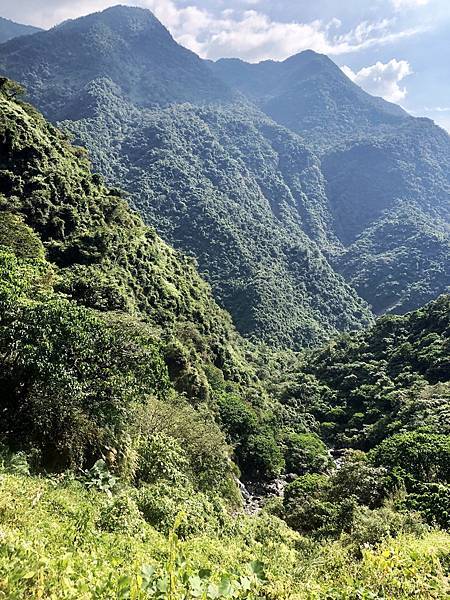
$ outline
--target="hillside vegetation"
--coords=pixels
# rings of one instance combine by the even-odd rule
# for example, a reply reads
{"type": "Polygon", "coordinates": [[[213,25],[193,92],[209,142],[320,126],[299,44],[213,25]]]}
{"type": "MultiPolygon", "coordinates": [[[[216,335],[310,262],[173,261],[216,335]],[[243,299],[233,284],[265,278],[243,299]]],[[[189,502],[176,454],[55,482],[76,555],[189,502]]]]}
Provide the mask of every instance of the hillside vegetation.
{"type": "Polygon", "coordinates": [[[21,86],[3,79],[0,91],[0,384],[0,598],[172,598],[320,599],[325,598],[442,598],[449,594],[450,535],[449,478],[450,451],[449,412],[449,296],[444,296],[420,310],[401,317],[384,317],[369,330],[335,339],[319,350],[300,354],[249,345],[234,331],[229,316],[217,306],[191,261],[175,252],[128,207],[126,200],[91,171],[87,155],[20,98],[21,86]],[[239,478],[266,498],[255,516],[246,490],[239,478]],[[336,462],[325,444],[340,452],[336,462]],[[274,481],[285,493],[272,495],[274,481]]]}
{"type": "Polygon", "coordinates": [[[248,107],[201,108],[185,105],[151,111],[135,110],[120,97],[119,89],[103,80],[90,90],[90,101],[97,106],[95,117],[63,124],[90,148],[96,163],[110,180],[133,191],[133,202],[138,211],[171,243],[196,257],[201,271],[208,279],[218,300],[233,316],[235,324],[242,334],[278,346],[300,347],[321,341],[338,330],[352,330],[370,322],[371,316],[367,306],[331,267],[317,244],[331,247],[335,242],[327,226],[329,218],[318,161],[298,139],[248,107]],[[128,126],[118,146],[111,134],[124,119],[128,126]],[[110,140],[107,146],[97,140],[110,140]]]}
{"type": "Polygon", "coordinates": [[[165,414],[179,413],[181,437],[191,428],[195,451],[184,467],[202,471],[203,461],[217,461],[217,483],[226,472],[231,476],[225,441],[213,421],[219,419],[219,405],[236,396],[254,420],[253,435],[261,429],[261,444],[268,443],[268,455],[256,466],[242,448],[242,466],[249,472],[282,469],[282,457],[265,414],[272,415],[272,407],[244,355],[244,344],[234,330],[229,317],[214,303],[208,286],[200,279],[191,261],[172,250],[130,210],[118,191],[106,188],[97,175],[92,175],[83,151],[70,146],[65,137],[31,107],[10,97],[15,84],[6,82],[0,95],[0,195],[1,299],[2,314],[1,339],[3,406],[2,435],[16,450],[38,450],[37,464],[64,467],[83,466],[107,447],[122,453],[120,461],[134,461],[136,447],[127,443],[135,425],[140,435],[166,434],[165,414]],[[148,414],[155,418],[154,429],[139,431],[148,414]]]}
{"type": "MultiPolygon", "coordinates": [[[[285,356],[276,357],[269,367],[282,374],[275,379],[267,373],[267,365],[261,365],[258,376],[269,381],[270,392],[276,395],[288,414],[309,414],[310,427],[333,449],[341,467],[334,474],[302,475],[287,487],[283,505],[277,509],[293,527],[307,532],[312,528],[329,534],[346,514],[353,514],[352,501],[374,508],[390,497],[397,509],[406,507],[420,512],[425,520],[448,528],[450,524],[450,437],[448,428],[450,405],[450,296],[446,295],[421,309],[403,316],[386,316],[377,321],[374,327],[364,332],[334,339],[321,349],[294,358],[284,371],[280,365],[287,364],[285,356]],[[297,503],[301,497],[307,505],[294,507],[292,497],[297,503]]],[[[316,466],[309,471],[318,473],[322,470],[316,466]]]]}
{"type": "Polygon", "coordinates": [[[29,96],[52,121],[64,120],[64,127],[76,135],[76,141],[90,149],[95,166],[111,184],[128,190],[134,208],[172,245],[196,259],[201,273],[210,282],[216,301],[230,312],[239,332],[252,339],[297,349],[319,343],[339,331],[350,331],[368,325],[373,314],[403,313],[417,308],[449,290],[449,169],[450,145],[448,135],[428,120],[411,118],[400,108],[363,92],[327,57],[308,51],[280,63],[269,61],[254,66],[240,61],[205,62],[176,43],[150,12],[128,7],[115,7],[25,38],[12,40],[0,47],[0,70],[26,85],[29,96]]]}
{"type": "Polygon", "coordinates": [[[327,225],[339,242],[331,250],[331,263],[371,306],[376,314],[390,312],[402,314],[421,306],[449,289],[450,241],[448,230],[450,219],[450,184],[449,180],[450,140],[448,134],[427,119],[412,118],[399,107],[369,95],[352,83],[329,58],[307,50],[282,62],[268,61],[257,64],[225,59],[211,65],[215,74],[244,94],[274,120],[300,135],[319,155],[330,216],[327,225]]]}
{"type": "MultiPolygon", "coordinates": [[[[171,598],[175,600],[201,598],[213,600],[219,598],[317,600],[325,598],[392,598],[406,600],[413,595],[420,600],[445,598],[449,590],[444,573],[448,564],[450,535],[430,532],[420,539],[407,535],[385,542],[378,548],[364,548],[361,560],[356,560],[351,548],[341,541],[325,545],[311,543],[291,531],[273,516],[226,518],[219,532],[204,528],[195,535],[163,535],[150,526],[140,514],[132,494],[122,493],[111,498],[95,489],[86,491],[80,483],[40,479],[17,475],[2,474],[0,489],[0,597],[17,600],[27,597],[51,597],[57,599],[109,600],[113,598],[171,598]]],[[[183,533],[196,522],[194,516],[181,525],[183,533]]]]}

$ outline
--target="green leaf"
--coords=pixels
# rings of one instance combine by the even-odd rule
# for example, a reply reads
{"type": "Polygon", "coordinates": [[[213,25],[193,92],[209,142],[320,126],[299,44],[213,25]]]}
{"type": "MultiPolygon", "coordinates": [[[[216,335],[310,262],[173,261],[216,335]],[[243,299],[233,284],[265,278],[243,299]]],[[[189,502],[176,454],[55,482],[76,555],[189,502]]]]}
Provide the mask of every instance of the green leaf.
{"type": "Polygon", "coordinates": [[[200,597],[202,594],[204,590],[204,583],[201,578],[197,575],[194,575],[189,577],[189,586],[191,594],[194,597],[200,597]]]}
{"type": "Polygon", "coordinates": [[[215,600],[220,597],[220,593],[219,588],[216,584],[212,583],[211,582],[208,586],[207,591],[207,598],[210,600],[215,600]]]}
{"type": "Polygon", "coordinates": [[[143,577],[148,580],[150,579],[154,576],[155,572],[155,568],[153,566],[149,565],[143,565],[141,571],[143,577]]]}
{"type": "Polygon", "coordinates": [[[248,566],[250,570],[256,577],[262,581],[266,581],[267,579],[264,569],[264,564],[261,562],[257,560],[250,562],[248,566]]]}
{"type": "Polygon", "coordinates": [[[232,590],[231,581],[229,577],[227,576],[223,576],[218,587],[220,596],[224,597],[228,597],[231,596],[232,590]]]}

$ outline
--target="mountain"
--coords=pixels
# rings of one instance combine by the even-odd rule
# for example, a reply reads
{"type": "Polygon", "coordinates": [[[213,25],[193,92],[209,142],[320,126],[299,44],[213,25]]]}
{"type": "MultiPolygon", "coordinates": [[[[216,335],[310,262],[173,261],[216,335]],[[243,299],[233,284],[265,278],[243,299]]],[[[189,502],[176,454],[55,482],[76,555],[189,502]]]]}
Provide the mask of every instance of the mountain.
{"type": "MultiPolygon", "coordinates": [[[[368,330],[335,338],[318,350],[298,353],[247,344],[232,328],[229,316],[219,308],[191,261],[171,248],[131,210],[122,194],[93,173],[85,149],[72,146],[66,134],[47,122],[35,108],[21,100],[19,84],[0,79],[0,517],[0,579],[5,597],[80,598],[94,591],[95,598],[134,597],[195,597],[274,598],[313,597],[398,597],[398,593],[422,599],[447,596],[449,505],[449,295],[405,316],[386,316],[368,330]],[[338,450],[338,469],[320,435],[338,450]],[[320,570],[311,558],[311,551],[320,558],[320,570]],[[386,555],[393,575],[386,578],[386,555]]],[[[291,156],[313,160],[294,135],[291,156]]],[[[191,120],[202,114],[198,107],[184,106],[191,120]]],[[[264,120],[259,127],[277,127],[272,139],[274,146],[278,127],[264,120]]]]}
{"type": "Polygon", "coordinates": [[[89,148],[95,165],[110,183],[131,192],[133,205],[173,246],[194,257],[221,305],[230,311],[239,330],[249,337],[295,348],[317,343],[339,330],[352,330],[371,322],[370,304],[375,313],[410,311],[447,290],[449,285],[450,243],[449,231],[450,137],[429,120],[412,118],[400,108],[367,94],[350,81],[330,59],[312,52],[302,53],[280,63],[269,61],[253,66],[240,61],[203,61],[176,43],[150,12],[126,7],[114,7],[21,40],[13,40],[0,47],[0,70],[28,86],[29,97],[53,120],[64,120],[64,127],[75,135],[77,142],[89,148]]]}
{"type": "Polygon", "coordinates": [[[92,463],[113,445],[123,461],[133,464],[138,438],[167,430],[167,416],[184,446],[187,435],[195,446],[186,477],[202,486],[217,489],[237,499],[237,488],[231,477],[229,456],[233,456],[245,478],[263,480],[283,472],[284,460],[275,422],[276,401],[268,397],[245,353],[252,351],[234,329],[229,316],[214,301],[210,288],[200,277],[192,260],[179,254],[167,244],[132,211],[118,190],[107,187],[98,174],[93,174],[85,150],[71,146],[66,136],[43,118],[32,106],[10,96],[16,85],[7,80],[0,87],[0,361],[1,412],[0,439],[19,451],[35,452],[39,467],[55,470],[92,463]],[[236,411],[250,421],[246,429],[232,428],[236,411]],[[225,434],[232,430],[233,451],[226,445],[225,434]],[[173,424],[179,418],[179,431],[173,424]]]}
{"type": "Polygon", "coordinates": [[[118,95],[118,89],[105,82],[96,82],[86,106],[98,101],[97,116],[63,124],[89,149],[97,166],[117,185],[123,185],[134,193],[134,205],[161,234],[178,248],[195,256],[221,304],[230,311],[239,330],[247,336],[263,339],[271,344],[298,347],[319,341],[338,330],[352,329],[370,321],[370,314],[366,306],[332,269],[317,245],[319,240],[325,245],[333,245],[334,239],[327,239],[327,204],[317,160],[298,138],[247,106],[215,107],[173,106],[167,109],[136,111],[118,95]],[[118,122],[126,124],[119,143],[110,133],[116,131],[118,122]]]}
{"type": "Polygon", "coordinates": [[[275,121],[298,133],[318,153],[331,215],[331,228],[343,247],[331,259],[332,264],[373,308],[376,314],[391,312],[403,313],[427,302],[449,289],[450,279],[450,170],[450,136],[430,120],[411,117],[398,106],[369,95],[349,80],[329,58],[307,50],[282,62],[268,61],[257,64],[249,64],[239,60],[224,59],[210,64],[213,71],[231,86],[243,93],[275,121]]]}
{"type": "Polygon", "coordinates": [[[17,37],[22,36],[29,35],[41,31],[41,29],[33,26],[19,24],[7,19],[0,17],[0,44],[7,41],[17,37]]]}
{"type": "Polygon", "coordinates": [[[347,249],[335,259],[335,266],[354,287],[362,297],[368,300],[377,314],[386,312],[403,313],[416,308],[450,289],[450,180],[449,176],[450,158],[450,139],[447,133],[427,120],[417,120],[379,139],[355,144],[345,150],[332,153],[322,160],[322,169],[327,182],[327,195],[334,206],[338,235],[347,249]],[[361,190],[364,190],[365,203],[361,203],[361,190]]]}
{"type": "Polygon", "coordinates": [[[105,76],[120,84],[127,97],[135,104],[147,106],[168,104],[172,102],[208,102],[233,95],[227,86],[212,75],[207,65],[193,53],[177,44],[163,25],[147,10],[122,6],[117,6],[98,13],[66,22],[23,42],[11,41],[2,47],[0,68],[13,79],[21,81],[28,89],[30,99],[43,110],[48,117],[55,121],[71,117],[74,105],[80,110],[78,94],[92,81],[105,76]]]}
{"type": "Polygon", "coordinates": [[[174,42],[165,29],[146,11],[118,7],[65,24],[38,36],[32,43],[14,46],[13,42],[2,46],[0,63],[5,71],[28,86],[29,96],[50,118],[68,117],[64,123],[90,151],[96,165],[114,185],[123,186],[134,195],[134,206],[176,247],[195,256],[221,304],[230,311],[242,333],[279,345],[286,344],[296,347],[318,341],[340,329],[352,329],[370,321],[369,309],[333,270],[315,242],[320,238],[325,245],[335,243],[328,235],[328,210],[317,159],[300,141],[233,93],[212,74],[209,66],[174,42]],[[166,96],[157,96],[154,79],[159,77],[175,82],[166,88],[166,96]],[[98,49],[107,29],[110,44],[107,56],[98,49]],[[148,64],[146,71],[135,76],[134,64],[148,64]],[[154,109],[145,93],[152,86],[154,109]],[[53,69],[44,71],[38,65],[45,60],[53,69]],[[190,108],[179,103],[189,100],[196,103],[190,108]],[[135,20],[139,23],[138,38],[135,42],[135,20]],[[181,98],[173,84],[186,91],[181,98]],[[202,86],[209,94],[197,95],[202,86]],[[177,64],[181,73],[170,70],[177,64]]]}
{"type": "Polygon", "coordinates": [[[224,59],[210,63],[213,72],[232,87],[240,91],[277,122],[298,133],[320,150],[349,139],[356,139],[400,124],[404,121],[413,120],[406,112],[398,106],[372,96],[365,92],[350,80],[327,56],[308,50],[293,56],[281,62],[269,61],[253,64],[237,59],[224,59]]]}

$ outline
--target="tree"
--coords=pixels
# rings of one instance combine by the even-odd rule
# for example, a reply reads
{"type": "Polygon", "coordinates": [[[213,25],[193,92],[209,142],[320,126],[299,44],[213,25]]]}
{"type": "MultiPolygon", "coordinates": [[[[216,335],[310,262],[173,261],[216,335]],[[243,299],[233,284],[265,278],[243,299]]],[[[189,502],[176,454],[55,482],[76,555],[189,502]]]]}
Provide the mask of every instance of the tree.
{"type": "Polygon", "coordinates": [[[8,99],[15,99],[18,97],[23,96],[26,92],[25,87],[20,84],[5,77],[0,77],[0,92],[7,96],[8,99]]]}

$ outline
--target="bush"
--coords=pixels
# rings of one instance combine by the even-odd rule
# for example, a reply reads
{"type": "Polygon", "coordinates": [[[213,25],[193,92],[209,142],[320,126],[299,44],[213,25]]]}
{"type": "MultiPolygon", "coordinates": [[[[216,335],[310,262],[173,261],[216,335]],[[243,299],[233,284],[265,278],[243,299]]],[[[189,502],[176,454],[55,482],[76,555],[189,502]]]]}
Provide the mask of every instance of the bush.
{"type": "Polygon", "coordinates": [[[415,491],[407,495],[405,499],[404,504],[408,509],[420,512],[425,520],[431,525],[440,527],[444,529],[450,529],[450,485],[435,483],[423,483],[415,487],[415,491]]]}
{"type": "Polygon", "coordinates": [[[286,488],[283,502],[285,519],[290,527],[302,534],[314,534],[320,536],[329,535],[334,528],[334,524],[337,512],[337,506],[328,501],[328,494],[330,487],[329,477],[318,474],[307,474],[299,477],[286,488]]]}
{"type": "Polygon", "coordinates": [[[133,428],[131,432],[132,437],[141,439],[142,455],[136,476],[146,479],[145,470],[151,480],[151,469],[155,468],[155,481],[157,470],[164,477],[182,475],[188,476],[195,488],[201,490],[220,490],[230,472],[229,452],[223,434],[208,411],[196,410],[181,398],[174,396],[161,400],[154,398],[150,399],[145,406],[139,406],[135,412],[133,428]],[[169,440],[165,449],[163,439],[169,440]],[[158,458],[158,446],[161,453],[158,458]]]}
{"type": "Polygon", "coordinates": [[[316,537],[327,537],[335,533],[335,524],[339,506],[328,501],[317,498],[309,498],[302,503],[298,503],[290,506],[285,518],[287,524],[295,530],[303,535],[313,535],[316,537]]]}
{"type": "Polygon", "coordinates": [[[218,404],[220,421],[230,443],[235,444],[241,441],[256,432],[258,428],[258,420],[256,415],[252,408],[239,397],[233,394],[228,394],[219,397],[218,404]]]}
{"type": "Polygon", "coordinates": [[[387,489],[386,469],[382,467],[376,467],[371,464],[364,453],[356,451],[350,451],[346,455],[339,468],[335,470],[331,477],[331,497],[338,502],[347,497],[353,497],[361,504],[371,507],[379,506],[386,495],[387,489]]]}
{"type": "Polygon", "coordinates": [[[196,492],[188,485],[181,487],[175,487],[165,481],[150,485],[145,485],[136,491],[135,498],[138,507],[144,519],[151,525],[163,533],[168,533],[173,526],[178,514],[182,512],[186,514],[186,518],[180,528],[179,533],[181,537],[187,537],[198,534],[217,533],[224,525],[228,518],[226,512],[220,503],[201,492],[196,492]]]}
{"type": "Polygon", "coordinates": [[[293,502],[301,502],[312,497],[317,498],[322,497],[330,491],[330,480],[327,476],[319,474],[307,474],[297,478],[285,488],[284,502],[286,506],[293,502]]]}
{"type": "Polygon", "coordinates": [[[305,433],[301,434],[295,433],[286,433],[282,438],[282,444],[284,457],[286,464],[286,472],[302,475],[307,473],[322,472],[330,466],[331,462],[326,446],[316,434],[312,433],[305,433]]]}
{"type": "Polygon", "coordinates": [[[139,450],[138,467],[135,477],[137,481],[152,483],[162,479],[175,483],[180,483],[186,480],[190,470],[189,461],[184,451],[177,440],[167,434],[159,433],[155,433],[143,442],[139,450]]]}
{"type": "Polygon", "coordinates": [[[354,511],[350,533],[344,535],[344,542],[353,547],[355,551],[359,554],[362,548],[366,546],[375,547],[387,538],[396,537],[401,534],[409,534],[420,535],[426,531],[419,514],[410,512],[402,513],[395,511],[388,507],[384,507],[374,510],[368,508],[363,506],[357,506],[354,511]]]}
{"type": "Polygon", "coordinates": [[[2,391],[0,406],[2,413],[0,432],[13,450],[36,448],[41,452],[43,466],[50,469],[62,469],[92,463],[101,456],[105,448],[120,445],[120,439],[129,423],[129,413],[133,403],[144,400],[147,393],[163,394],[168,389],[168,378],[157,345],[149,340],[130,339],[125,329],[105,323],[94,311],[77,306],[67,300],[56,299],[41,303],[18,305],[14,315],[9,315],[7,324],[0,328],[0,387],[2,391]]]}
{"type": "Polygon", "coordinates": [[[424,433],[418,431],[397,434],[385,440],[374,449],[371,456],[373,461],[376,465],[381,465],[391,470],[400,468],[407,475],[418,481],[425,482],[450,482],[450,435],[444,435],[424,433]]]}
{"type": "Polygon", "coordinates": [[[9,212],[0,212],[0,247],[5,247],[12,252],[19,258],[38,259],[43,259],[45,254],[44,247],[38,235],[29,227],[23,222],[22,218],[9,212]]]}
{"type": "Polygon", "coordinates": [[[107,532],[119,532],[126,533],[130,535],[137,534],[142,531],[144,523],[136,502],[132,499],[128,493],[123,493],[111,499],[101,508],[97,524],[98,528],[107,532]]]}
{"type": "Polygon", "coordinates": [[[277,476],[283,471],[285,464],[281,450],[277,444],[271,430],[262,430],[260,433],[251,435],[243,441],[239,448],[238,459],[238,463],[242,473],[246,479],[259,480],[269,480],[277,476]]]}
{"type": "Polygon", "coordinates": [[[28,456],[23,452],[11,453],[8,449],[0,444],[0,471],[20,475],[30,475],[30,466],[28,456]]]}

